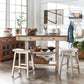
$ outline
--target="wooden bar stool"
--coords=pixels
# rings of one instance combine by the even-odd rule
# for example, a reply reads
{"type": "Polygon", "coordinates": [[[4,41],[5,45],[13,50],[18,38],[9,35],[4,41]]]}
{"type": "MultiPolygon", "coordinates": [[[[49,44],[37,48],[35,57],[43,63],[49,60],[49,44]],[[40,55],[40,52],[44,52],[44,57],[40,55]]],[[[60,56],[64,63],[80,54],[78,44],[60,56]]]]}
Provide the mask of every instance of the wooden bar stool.
{"type": "Polygon", "coordinates": [[[71,76],[73,77],[73,70],[74,68],[79,70],[78,71],[80,74],[79,64],[78,51],[78,49],[72,48],[71,49],[63,50],[62,51],[61,63],[60,68],[60,75],[61,77],[62,67],[62,66],[67,65],[67,71],[70,71],[69,68],[71,68],[71,76]],[[65,55],[63,54],[67,53],[68,54],[67,57],[67,63],[63,63],[63,60],[65,55]],[[75,57],[76,61],[75,59],[76,63],[73,64],[73,57],[75,57]],[[75,54],[75,56],[71,55],[74,54],[75,54]],[[71,66],[69,66],[70,64],[71,62],[71,66]],[[69,62],[70,62],[70,63],[69,64],[69,62]]]}
{"type": "MultiPolygon", "coordinates": [[[[21,69],[26,69],[27,71],[27,78],[29,78],[29,65],[30,67],[29,62],[29,58],[28,53],[30,53],[30,51],[29,50],[19,49],[13,49],[14,55],[13,63],[12,70],[12,77],[14,77],[14,70],[17,69],[18,69],[19,73],[21,73],[21,69]],[[21,61],[21,54],[25,54],[26,58],[25,60],[25,64],[22,64],[21,61]],[[15,66],[16,58],[16,54],[19,54],[18,60],[18,64],[19,65],[15,66]]],[[[35,70],[34,63],[33,54],[31,54],[31,62],[32,70],[31,71],[35,70]]]]}

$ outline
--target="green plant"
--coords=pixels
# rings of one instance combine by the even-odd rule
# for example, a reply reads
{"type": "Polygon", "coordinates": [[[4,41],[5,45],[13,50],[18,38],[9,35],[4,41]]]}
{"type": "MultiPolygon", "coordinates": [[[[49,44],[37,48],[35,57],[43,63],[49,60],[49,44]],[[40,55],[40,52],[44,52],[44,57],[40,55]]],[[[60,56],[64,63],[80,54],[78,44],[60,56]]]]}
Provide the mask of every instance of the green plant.
{"type": "Polygon", "coordinates": [[[16,28],[15,31],[19,32],[20,30],[20,28],[16,28]]]}
{"type": "Polygon", "coordinates": [[[74,41],[76,42],[72,42],[74,43],[72,44],[74,48],[77,48],[77,45],[81,42],[77,41],[74,41]]]}
{"type": "Polygon", "coordinates": [[[74,48],[78,48],[84,50],[84,41],[78,42],[80,41],[74,41],[76,42],[72,42],[74,43],[72,44],[74,48]]]}
{"type": "Polygon", "coordinates": [[[78,48],[81,48],[81,43],[80,41],[77,45],[78,48]]]}
{"type": "Polygon", "coordinates": [[[15,22],[16,22],[19,27],[23,26],[22,25],[25,21],[24,12],[21,12],[19,16],[17,17],[15,22]]]}
{"type": "Polygon", "coordinates": [[[9,33],[11,31],[7,30],[4,30],[4,32],[9,33]]]}
{"type": "Polygon", "coordinates": [[[81,44],[81,49],[84,50],[84,41],[82,41],[81,44]]]}

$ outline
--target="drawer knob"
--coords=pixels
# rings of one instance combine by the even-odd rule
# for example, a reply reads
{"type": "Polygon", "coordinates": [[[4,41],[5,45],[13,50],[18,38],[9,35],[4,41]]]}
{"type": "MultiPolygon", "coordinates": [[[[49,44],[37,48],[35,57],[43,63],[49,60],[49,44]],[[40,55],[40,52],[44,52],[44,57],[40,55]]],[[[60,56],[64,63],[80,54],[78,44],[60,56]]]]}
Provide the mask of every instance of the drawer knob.
{"type": "Polygon", "coordinates": [[[31,36],[30,39],[32,39],[31,36]]]}
{"type": "Polygon", "coordinates": [[[53,38],[51,39],[55,40],[55,38],[53,38]]]}

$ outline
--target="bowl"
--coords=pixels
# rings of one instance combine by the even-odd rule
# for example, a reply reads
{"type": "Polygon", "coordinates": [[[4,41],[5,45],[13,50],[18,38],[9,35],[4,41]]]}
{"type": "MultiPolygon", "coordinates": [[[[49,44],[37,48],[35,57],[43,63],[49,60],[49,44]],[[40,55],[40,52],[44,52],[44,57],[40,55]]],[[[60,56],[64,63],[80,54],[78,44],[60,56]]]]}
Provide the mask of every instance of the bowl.
{"type": "Polygon", "coordinates": [[[40,49],[44,52],[45,52],[49,49],[40,49]]]}
{"type": "Polygon", "coordinates": [[[54,47],[48,47],[48,48],[52,53],[55,48],[56,47],[54,47]]]}
{"type": "Polygon", "coordinates": [[[36,35],[37,29],[38,28],[26,28],[25,31],[26,35],[36,35]]]}
{"type": "Polygon", "coordinates": [[[36,46],[37,47],[32,48],[35,50],[33,51],[40,52],[41,48],[36,46]]]}

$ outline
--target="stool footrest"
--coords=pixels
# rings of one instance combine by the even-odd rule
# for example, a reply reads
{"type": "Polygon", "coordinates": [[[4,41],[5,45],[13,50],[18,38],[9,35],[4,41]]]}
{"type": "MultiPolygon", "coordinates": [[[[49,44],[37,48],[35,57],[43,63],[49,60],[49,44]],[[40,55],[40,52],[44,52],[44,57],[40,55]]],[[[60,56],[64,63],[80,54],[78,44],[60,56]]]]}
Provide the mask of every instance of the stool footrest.
{"type": "Polygon", "coordinates": [[[63,66],[67,64],[68,63],[64,63],[64,64],[61,65],[63,66]]]}
{"type": "Polygon", "coordinates": [[[19,68],[23,69],[27,69],[27,67],[23,67],[19,66],[21,67],[17,66],[14,66],[14,68],[16,68],[21,69],[19,68]]]}
{"type": "MultiPolygon", "coordinates": [[[[74,66],[73,67],[74,69],[78,69],[78,67],[74,66]]],[[[70,65],[69,68],[72,68],[70,65]]]]}
{"type": "Polygon", "coordinates": [[[26,66],[26,64],[21,64],[22,66],[26,66]]]}
{"type": "Polygon", "coordinates": [[[28,71],[30,72],[35,71],[33,69],[31,70],[28,71]]]}

